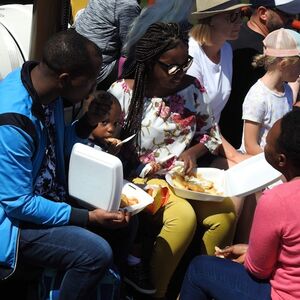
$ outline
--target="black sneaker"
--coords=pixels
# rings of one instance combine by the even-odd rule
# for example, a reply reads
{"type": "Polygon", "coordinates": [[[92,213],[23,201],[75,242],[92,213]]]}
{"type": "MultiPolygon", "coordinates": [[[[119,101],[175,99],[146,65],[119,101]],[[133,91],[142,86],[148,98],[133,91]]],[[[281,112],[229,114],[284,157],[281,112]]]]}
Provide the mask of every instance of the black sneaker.
{"type": "Polygon", "coordinates": [[[142,262],[138,264],[130,266],[128,264],[124,277],[124,282],[125,282],[141,293],[149,295],[153,294],[157,291],[156,290],[151,282],[149,271],[142,262]]]}

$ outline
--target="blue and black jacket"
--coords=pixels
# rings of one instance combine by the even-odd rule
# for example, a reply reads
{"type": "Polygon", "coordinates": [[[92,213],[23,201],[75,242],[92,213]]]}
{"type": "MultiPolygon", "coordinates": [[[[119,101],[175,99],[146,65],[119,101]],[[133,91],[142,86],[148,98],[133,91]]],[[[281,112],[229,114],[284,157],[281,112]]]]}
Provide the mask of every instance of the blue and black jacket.
{"type": "MultiPolygon", "coordinates": [[[[34,194],[34,185],[42,164],[48,140],[47,132],[44,126],[44,113],[31,81],[30,73],[37,63],[33,62],[26,62],[23,67],[12,72],[0,82],[0,242],[0,278],[5,278],[12,274],[16,266],[18,251],[18,240],[20,225],[24,222],[54,226],[60,226],[70,224],[84,227],[88,219],[88,210],[72,208],[69,204],[61,202],[53,202],[41,196],[34,194]]],[[[57,163],[57,174],[59,182],[66,186],[66,175],[65,162],[70,154],[73,145],[77,142],[85,142],[92,129],[88,125],[85,117],[65,127],[62,98],[57,98],[55,102],[55,117],[56,143],[55,147],[57,163]]]]}

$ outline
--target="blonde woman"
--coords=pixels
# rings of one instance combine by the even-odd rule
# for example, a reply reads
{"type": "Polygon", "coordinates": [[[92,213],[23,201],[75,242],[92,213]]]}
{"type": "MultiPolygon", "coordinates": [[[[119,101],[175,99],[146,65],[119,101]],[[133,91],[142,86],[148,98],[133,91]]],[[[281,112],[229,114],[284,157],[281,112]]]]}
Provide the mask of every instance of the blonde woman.
{"type": "MultiPolygon", "coordinates": [[[[195,26],[190,30],[189,47],[189,53],[194,59],[191,68],[186,72],[190,75],[195,77],[202,83],[206,90],[206,100],[217,123],[219,122],[221,113],[228,100],[231,91],[232,69],[232,50],[230,44],[226,41],[237,39],[242,23],[242,8],[250,5],[244,4],[236,0],[196,0],[196,11],[191,14],[191,20],[195,26]]],[[[197,163],[201,166],[212,166],[222,168],[227,168],[245,159],[245,156],[239,153],[222,136],[222,145],[227,144],[227,149],[230,149],[230,154],[225,156],[230,159],[215,160],[214,157],[206,157],[197,163]],[[213,164],[210,163],[213,159],[213,164]]],[[[238,218],[241,212],[243,204],[243,200],[239,198],[232,198],[238,218]]],[[[196,209],[194,210],[204,212],[206,209],[196,209]]],[[[197,217],[205,220],[206,215],[197,217]]],[[[211,207],[211,203],[207,203],[207,209],[211,207]]]]}
{"type": "Polygon", "coordinates": [[[219,122],[221,112],[228,100],[231,91],[232,69],[232,50],[227,40],[237,40],[242,23],[242,12],[241,8],[249,5],[243,4],[235,0],[197,0],[196,4],[197,10],[191,14],[191,19],[195,25],[193,27],[190,32],[189,47],[189,53],[194,59],[192,66],[188,71],[188,74],[195,77],[205,86],[208,96],[208,100],[217,122],[219,122]]]}

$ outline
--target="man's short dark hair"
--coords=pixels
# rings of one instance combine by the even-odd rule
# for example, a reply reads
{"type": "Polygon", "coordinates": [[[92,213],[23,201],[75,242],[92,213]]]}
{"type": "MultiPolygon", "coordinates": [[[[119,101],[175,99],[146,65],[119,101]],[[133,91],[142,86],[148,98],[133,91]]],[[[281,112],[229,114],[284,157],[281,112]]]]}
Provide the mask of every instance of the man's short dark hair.
{"type": "Polygon", "coordinates": [[[76,76],[82,74],[88,74],[93,68],[92,54],[93,54],[100,59],[102,59],[101,51],[97,45],[85,37],[76,32],[74,29],[68,29],[68,30],[59,32],[53,35],[46,43],[44,47],[43,52],[42,62],[46,64],[50,69],[58,73],[66,72],[76,76]]]}
{"type": "Polygon", "coordinates": [[[279,136],[277,141],[277,145],[278,151],[284,153],[293,163],[295,167],[300,168],[300,107],[295,106],[292,111],[287,113],[281,120],[281,132],[279,136]]]}

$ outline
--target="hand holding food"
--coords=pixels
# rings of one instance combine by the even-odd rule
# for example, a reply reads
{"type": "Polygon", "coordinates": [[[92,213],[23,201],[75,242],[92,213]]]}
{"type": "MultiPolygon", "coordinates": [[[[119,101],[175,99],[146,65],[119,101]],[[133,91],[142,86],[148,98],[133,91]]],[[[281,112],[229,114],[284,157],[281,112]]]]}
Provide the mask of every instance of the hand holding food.
{"type": "Polygon", "coordinates": [[[113,155],[117,155],[119,152],[121,148],[119,145],[121,141],[122,140],[120,140],[116,138],[105,138],[105,142],[107,146],[106,147],[106,151],[111,154],[113,155]]]}
{"type": "Polygon", "coordinates": [[[216,246],[215,249],[215,256],[225,258],[230,259],[233,261],[240,263],[244,263],[245,256],[248,248],[248,245],[246,244],[237,244],[230,246],[223,248],[225,249],[220,249],[220,248],[216,246]]]}
{"type": "Polygon", "coordinates": [[[179,156],[179,160],[184,162],[184,171],[186,174],[190,174],[192,171],[197,165],[197,157],[193,150],[194,150],[193,147],[185,151],[179,156]]]}
{"type": "Polygon", "coordinates": [[[116,146],[119,144],[120,144],[121,140],[116,138],[108,137],[110,138],[105,138],[105,141],[110,144],[116,146]]]}

